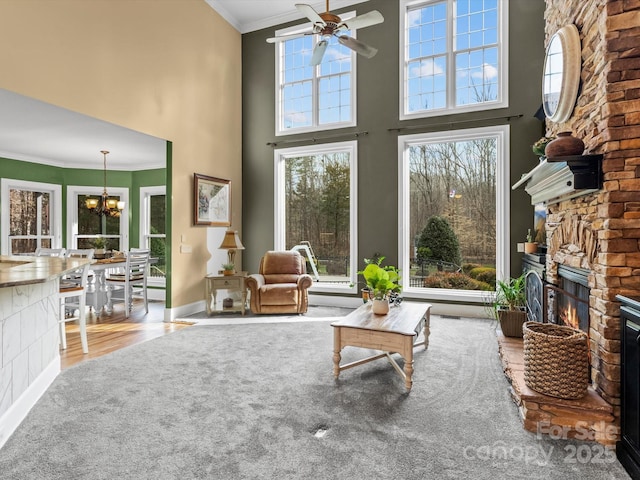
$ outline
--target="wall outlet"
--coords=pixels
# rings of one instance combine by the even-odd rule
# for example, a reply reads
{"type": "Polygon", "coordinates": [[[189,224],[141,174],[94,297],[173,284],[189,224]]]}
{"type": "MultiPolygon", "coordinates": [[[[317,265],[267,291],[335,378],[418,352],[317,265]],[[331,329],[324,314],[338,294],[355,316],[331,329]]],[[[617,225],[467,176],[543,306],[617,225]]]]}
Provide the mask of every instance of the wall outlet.
{"type": "Polygon", "coordinates": [[[192,253],[192,246],[187,244],[184,244],[180,245],[180,252],[184,254],[188,254],[192,253]]]}
{"type": "Polygon", "coordinates": [[[517,243],[517,252],[525,252],[524,243],[517,243]]]}

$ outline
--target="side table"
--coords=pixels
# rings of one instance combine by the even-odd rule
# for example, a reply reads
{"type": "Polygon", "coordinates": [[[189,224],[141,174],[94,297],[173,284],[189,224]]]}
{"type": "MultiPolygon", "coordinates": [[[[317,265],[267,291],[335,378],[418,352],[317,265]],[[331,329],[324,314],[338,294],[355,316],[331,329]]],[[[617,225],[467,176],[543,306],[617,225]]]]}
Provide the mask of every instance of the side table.
{"type": "Polygon", "coordinates": [[[205,298],[207,315],[209,315],[215,312],[225,312],[240,311],[244,316],[247,297],[247,292],[245,282],[248,272],[238,272],[233,275],[208,274],[205,278],[206,288],[206,294],[205,298]],[[241,302],[234,302],[233,307],[223,308],[225,307],[218,308],[217,299],[218,290],[225,290],[229,293],[234,292],[241,292],[242,298],[241,302]]]}

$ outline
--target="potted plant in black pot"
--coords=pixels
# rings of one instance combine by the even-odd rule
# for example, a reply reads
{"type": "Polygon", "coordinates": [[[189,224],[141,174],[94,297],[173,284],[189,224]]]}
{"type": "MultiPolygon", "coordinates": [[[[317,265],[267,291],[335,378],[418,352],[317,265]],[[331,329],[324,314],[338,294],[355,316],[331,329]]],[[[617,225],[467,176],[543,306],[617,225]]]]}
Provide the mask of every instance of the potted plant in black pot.
{"type": "Polygon", "coordinates": [[[516,278],[511,278],[504,281],[498,280],[496,286],[496,295],[494,305],[497,317],[500,323],[501,330],[505,336],[522,338],[523,334],[523,324],[527,320],[526,307],[525,282],[524,274],[516,278]]]}

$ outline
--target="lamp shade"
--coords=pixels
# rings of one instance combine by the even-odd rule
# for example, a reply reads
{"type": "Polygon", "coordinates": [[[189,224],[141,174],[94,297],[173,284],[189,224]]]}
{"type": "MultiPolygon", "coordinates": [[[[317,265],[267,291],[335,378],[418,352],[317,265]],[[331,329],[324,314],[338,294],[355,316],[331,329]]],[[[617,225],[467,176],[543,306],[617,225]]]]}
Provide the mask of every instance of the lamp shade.
{"type": "Polygon", "coordinates": [[[227,230],[220,246],[218,247],[221,249],[243,249],[245,248],[242,244],[238,235],[238,231],[227,230]]]}

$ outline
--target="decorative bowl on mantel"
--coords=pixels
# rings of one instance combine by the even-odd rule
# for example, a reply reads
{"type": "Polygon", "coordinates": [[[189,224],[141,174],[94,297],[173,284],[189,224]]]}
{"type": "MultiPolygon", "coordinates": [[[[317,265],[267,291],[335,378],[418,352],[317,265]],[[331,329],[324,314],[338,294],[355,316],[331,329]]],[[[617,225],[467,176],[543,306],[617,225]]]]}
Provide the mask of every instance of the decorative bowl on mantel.
{"type": "Polygon", "coordinates": [[[572,136],[571,132],[560,132],[557,138],[548,143],[545,148],[545,155],[550,158],[557,157],[573,156],[580,155],[584,152],[585,146],[584,142],[579,138],[572,136]]]}

